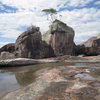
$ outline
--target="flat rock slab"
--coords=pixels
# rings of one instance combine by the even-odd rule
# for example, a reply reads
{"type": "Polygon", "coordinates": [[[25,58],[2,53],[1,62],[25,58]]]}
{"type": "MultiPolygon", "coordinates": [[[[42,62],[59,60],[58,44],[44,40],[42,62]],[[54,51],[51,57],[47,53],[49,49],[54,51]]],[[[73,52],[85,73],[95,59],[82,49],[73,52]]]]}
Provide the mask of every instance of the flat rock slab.
{"type": "Polygon", "coordinates": [[[58,62],[58,60],[54,60],[44,59],[33,59],[21,58],[18,58],[14,59],[10,59],[4,60],[0,60],[0,65],[1,67],[6,66],[17,66],[30,65],[36,64],[47,63],[53,63],[58,62]]]}
{"type": "Polygon", "coordinates": [[[95,59],[97,60],[92,60],[88,59],[90,60],[65,60],[65,62],[72,62],[77,63],[75,62],[80,63],[99,63],[100,61],[100,60],[95,59]]]}

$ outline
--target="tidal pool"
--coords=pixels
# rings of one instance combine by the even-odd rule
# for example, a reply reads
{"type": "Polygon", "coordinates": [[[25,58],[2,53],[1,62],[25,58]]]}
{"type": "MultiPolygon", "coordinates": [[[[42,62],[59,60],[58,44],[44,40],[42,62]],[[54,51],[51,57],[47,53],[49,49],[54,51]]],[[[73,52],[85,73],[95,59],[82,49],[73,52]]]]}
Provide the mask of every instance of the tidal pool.
{"type": "Polygon", "coordinates": [[[63,63],[54,63],[40,64],[28,66],[14,67],[0,67],[0,97],[1,97],[9,92],[10,92],[23,87],[28,85],[35,81],[35,80],[37,77],[35,73],[40,70],[42,69],[55,67],[62,66],[66,68],[70,66],[71,67],[79,68],[84,69],[88,69],[90,71],[90,75],[91,75],[95,78],[99,80],[100,80],[100,63],[91,63],[93,64],[89,63],[67,63],[61,62],[63,63]]]}

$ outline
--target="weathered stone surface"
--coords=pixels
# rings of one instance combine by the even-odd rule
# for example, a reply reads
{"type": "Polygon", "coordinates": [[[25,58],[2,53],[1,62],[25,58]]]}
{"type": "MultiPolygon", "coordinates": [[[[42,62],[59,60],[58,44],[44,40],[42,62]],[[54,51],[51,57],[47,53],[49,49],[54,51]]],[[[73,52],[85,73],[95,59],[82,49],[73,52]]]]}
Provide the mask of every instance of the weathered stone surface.
{"type": "Polygon", "coordinates": [[[49,29],[47,32],[42,35],[42,40],[46,42],[48,44],[50,44],[50,38],[52,34],[50,34],[51,32],[49,29]]]}
{"type": "Polygon", "coordinates": [[[98,94],[97,90],[91,87],[84,87],[80,89],[76,92],[72,92],[72,94],[70,96],[71,100],[100,100],[98,99],[93,98],[97,96],[95,95],[99,95],[98,94]]]}
{"type": "Polygon", "coordinates": [[[7,59],[11,59],[15,58],[15,55],[12,53],[3,51],[2,53],[1,51],[0,58],[0,59],[4,60],[7,59]]]}
{"type": "MultiPolygon", "coordinates": [[[[62,22],[58,20],[55,20],[51,26],[50,25],[50,30],[48,31],[49,35],[50,36],[46,39],[49,40],[48,43],[46,41],[42,40],[42,36],[40,31],[39,28],[40,27],[32,26],[26,31],[21,34],[17,39],[15,43],[16,44],[8,44],[1,48],[0,51],[1,52],[5,51],[11,53],[12,53],[16,56],[14,57],[21,58],[33,58],[31,59],[47,58],[56,56],[67,55],[74,55],[74,53],[75,43],[73,42],[74,36],[74,31],[73,29],[62,22]]],[[[4,53],[3,54],[4,56],[4,53]]]]}
{"type": "Polygon", "coordinates": [[[42,41],[41,47],[40,51],[41,49],[40,56],[41,54],[41,58],[43,58],[54,57],[54,52],[51,46],[44,41],[42,41]]]}
{"type": "Polygon", "coordinates": [[[99,55],[100,53],[100,38],[94,37],[91,38],[87,41],[84,43],[85,49],[85,54],[88,55],[99,55]]]}
{"type": "Polygon", "coordinates": [[[75,53],[76,57],[78,55],[85,55],[85,46],[83,45],[77,45],[75,49],[75,53]]]}
{"type": "Polygon", "coordinates": [[[15,44],[16,56],[16,57],[31,58],[40,58],[40,53],[41,43],[42,41],[41,34],[38,27],[32,26],[31,28],[20,35],[17,39],[15,44]]]}
{"type": "Polygon", "coordinates": [[[7,44],[0,48],[0,54],[2,52],[6,52],[13,53],[15,50],[15,44],[14,43],[11,43],[7,44]]]}
{"type": "Polygon", "coordinates": [[[14,51],[15,53],[15,44],[14,43],[11,43],[7,44],[0,48],[0,59],[10,59],[15,58],[14,51]]]}
{"type": "Polygon", "coordinates": [[[62,22],[58,20],[55,20],[51,26],[50,27],[50,33],[51,35],[50,44],[53,49],[56,56],[65,55],[74,55],[74,49],[75,45],[73,40],[74,38],[74,30],[73,29],[62,22]]]}
{"type": "Polygon", "coordinates": [[[76,54],[83,54],[88,56],[99,55],[100,55],[100,38],[94,37],[91,38],[87,40],[87,41],[82,44],[78,46],[77,46],[76,50],[76,54]]]}
{"type": "Polygon", "coordinates": [[[36,59],[49,57],[53,56],[53,51],[51,47],[43,41],[42,40],[41,32],[40,32],[38,27],[32,26],[30,29],[20,35],[17,39],[15,45],[16,55],[15,53],[16,57],[31,58],[35,58],[36,59]]]}
{"type": "MultiPolygon", "coordinates": [[[[90,78],[85,79],[78,77],[74,77],[77,75],[81,73],[87,74],[86,69],[87,69],[86,66],[84,68],[75,66],[58,66],[52,67],[52,66],[50,67],[48,69],[48,67],[40,69],[35,72],[31,73],[31,76],[35,77],[35,79],[32,84],[29,85],[25,87],[7,94],[7,95],[2,98],[1,100],[100,100],[100,82],[95,78],[97,80],[90,80],[90,78]]],[[[93,76],[91,71],[90,73],[87,73],[92,77],[94,77],[94,74],[93,76]]],[[[22,79],[22,77],[18,77],[21,78],[19,79],[18,80],[22,79]]],[[[25,77],[23,75],[24,79],[25,77]]]]}
{"type": "MultiPolygon", "coordinates": [[[[16,59],[4,58],[8,60],[0,60],[0,66],[11,66],[9,67],[14,66],[18,66],[31,65],[44,63],[48,63],[52,62],[50,63],[58,62],[58,60],[46,59],[35,59],[21,58],[14,58],[16,59]]],[[[10,57],[14,56],[12,54],[8,56],[8,57],[12,56],[10,57]]],[[[6,55],[6,54],[5,53],[5,55],[6,55]]]]}

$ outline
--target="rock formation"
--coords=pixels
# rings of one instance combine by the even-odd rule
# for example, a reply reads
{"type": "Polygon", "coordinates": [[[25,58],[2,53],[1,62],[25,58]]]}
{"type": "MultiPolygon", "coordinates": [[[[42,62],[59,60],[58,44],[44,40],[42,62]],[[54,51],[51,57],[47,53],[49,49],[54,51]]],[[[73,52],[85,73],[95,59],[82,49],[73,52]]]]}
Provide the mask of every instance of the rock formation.
{"type": "Polygon", "coordinates": [[[73,42],[74,36],[74,31],[73,29],[62,22],[58,20],[55,20],[50,27],[49,31],[46,33],[49,34],[49,38],[46,37],[46,38],[49,42],[48,43],[43,39],[42,38],[41,31],[40,33],[39,27],[33,26],[31,26],[28,30],[24,32],[17,38],[15,43],[6,45],[0,49],[0,53],[2,54],[0,57],[2,58],[0,59],[5,58],[6,58],[10,56],[10,59],[12,56],[12,58],[16,57],[14,58],[20,58],[18,57],[25,58],[30,58],[34,59],[47,58],[56,56],[67,55],[74,55],[74,51],[75,43],[73,42]],[[12,52],[14,56],[11,55],[12,52]]]}
{"type": "Polygon", "coordinates": [[[1,48],[0,49],[0,53],[5,51],[6,52],[13,53],[15,50],[15,44],[14,43],[10,43],[8,44],[7,44],[1,48]]]}
{"type": "Polygon", "coordinates": [[[82,44],[77,46],[76,53],[77,54],[83,54],[87,56],[100,55],[100,38],[94,37],[91,38],[87,40],[87,41],[82,44]]]}
{"type": "Polygon", "coordinates": [[[0,59],[6,59],[15,58],[14,51],[15,53],[15,44],[14,43],[10,43],[8,44],[7,44],[1,48],[0,49],[0,59]]]}
{"type": "Polygon", "coordinates": [[[16,55],[17,57],[28,58],[41,58],[39,57],[40,55],[41,42],[42,42],[41,34],[38,27],[32,27],[26,31],[19,36],[16,41],[15,45],[16,55]]]}
{"type": "Polygon", "coordinates": [[[51,26],[50,25],[50,30],[46,33],[47,34],[43,36],[45,37],[43,37],[45,41],[46,39],[47,43],[49,42],[54,51],[54,53],[56,56],[69,55],[74,55],[74,51],[75,43],[73,42],[74,36],[74,30],[70,27],[68,26],[64,23],[58,20],[55,20],[51,26]],[[50,34],[52,35],[49,35],[50,34]]]}
{"type": "Polygon", "coordinates": [[[40,33],[39,28],[40,27],[31,26],[33,27],[29,27],[31,28],[29,29],[20,35],[17,39],[15,45],[16,57],[29,58],[35,58],[36,59],[48,57],[52,56],[54,54],[49,54],[53,51],[52,50],[49,45],[48,45],[42,41],[41,31],[40,33]]]}

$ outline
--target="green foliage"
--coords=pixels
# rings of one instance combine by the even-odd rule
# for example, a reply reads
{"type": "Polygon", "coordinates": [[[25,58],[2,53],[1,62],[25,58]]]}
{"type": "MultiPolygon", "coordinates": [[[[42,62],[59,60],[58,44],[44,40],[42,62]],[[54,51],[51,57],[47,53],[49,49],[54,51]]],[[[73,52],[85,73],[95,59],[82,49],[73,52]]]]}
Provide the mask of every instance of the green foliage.
{"type": "Polygon", "coordinates": [[[55,21],[57,12],[55,9],[51,8],[48,9],[43,9],[42,12],[46,13],[47,17],[47,21],[49,19],[52,23],[54,19],[55,21]],[[50,15],[50,20],[49,18],[50,15]]]}
{"type": "Polygon", "coordinates": [[[57,12],[55,9],[51,8],[49,9],[43,9],[42,11],[49,14],[51,13],[52,14],[56,14],[57,12]]]}
{"type": "Polygon", "coordinates": [[[57,19],[56,19],[52,22],[54,23],[61,24],[65,24],[63,22],[57,19]]]}
{"type": "Polygon", "coordinates": [[[49,22],[52,23],[63,23],[60,21],[62,16],[63,15],[58,15],[57,11],[55,10],[57,9],[50,8],[48,9],[43,9],[42,12],[44,12],[47,16],[47,20],[51,21],[49,22]],[[58,16],[60,18],[58,21],[58,16]]]}

